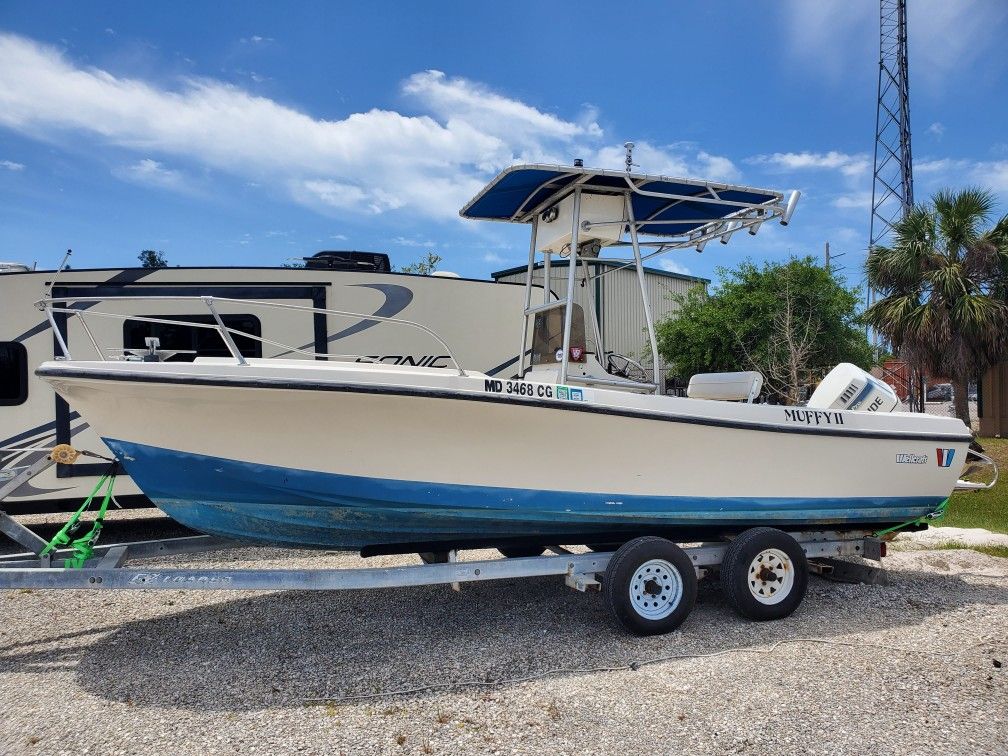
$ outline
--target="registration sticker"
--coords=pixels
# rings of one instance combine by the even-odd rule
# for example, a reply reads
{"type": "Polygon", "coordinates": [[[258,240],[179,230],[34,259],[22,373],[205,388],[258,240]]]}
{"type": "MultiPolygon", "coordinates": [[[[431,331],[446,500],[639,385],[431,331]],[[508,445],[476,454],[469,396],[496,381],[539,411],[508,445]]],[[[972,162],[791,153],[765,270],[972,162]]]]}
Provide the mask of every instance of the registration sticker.
{"type": "Polygon", "coordinates": [[[556,395],[558,399],[573,401],[584,401],[585,399],[583,389],[579,388],[560,385],[556,386],[556,395]]]}

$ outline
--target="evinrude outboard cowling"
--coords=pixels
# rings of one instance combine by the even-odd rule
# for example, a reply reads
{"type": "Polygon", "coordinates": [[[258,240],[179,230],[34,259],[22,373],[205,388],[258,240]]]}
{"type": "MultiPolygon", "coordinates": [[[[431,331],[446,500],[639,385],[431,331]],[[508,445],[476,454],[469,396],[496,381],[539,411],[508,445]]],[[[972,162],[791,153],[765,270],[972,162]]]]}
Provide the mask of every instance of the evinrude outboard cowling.
{"type": "Polygon", "coordinates": [[[814,408],[890,412],[899,405],[899,399],[894,390],[884,382],[851,363],[840,363],[828,373],[810,397],[807,406],[814,408]]]}

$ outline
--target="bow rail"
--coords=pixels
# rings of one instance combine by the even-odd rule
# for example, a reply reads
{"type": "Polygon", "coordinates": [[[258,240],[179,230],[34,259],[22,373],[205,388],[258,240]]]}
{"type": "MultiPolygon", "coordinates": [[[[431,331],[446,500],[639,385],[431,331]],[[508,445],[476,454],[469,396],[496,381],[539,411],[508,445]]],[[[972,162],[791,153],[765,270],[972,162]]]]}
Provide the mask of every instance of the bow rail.
{"type": "Polygon", "coordinates": [[[54,317],[54,313],[64,313],[78,319],[86,336],[101,361],[109,361],[108,353],[121,350],[101,347],[87,324],[85,314],[128,321],[175,325],[185,321],[187,326],[217,331],[231,355],[240,366],[249,364],[235,343],[232,334],[315,358],[327,359],[338,358],[351,358],[370,361],[365,355],[321,353],[296,347],[259,336],[225,325],[214,303],[225,303],[266,308],[300,311],[307,313],[390,323],[414,328],[423,332],[444,349],[459,375],[466,376],[465,372],[448,343],[430,327],[414,321],[370,314],[269,301],[198,295],[125,296],[85,297],[80,296],[54,297],[48,295],[35,302],[35,307],[45,313],[57,340],[63,358],[72,359],[66,340],[54,317]],[[114,302],[119,301],[144,301],[201,302],[208,310],[215,323],[203,323],[104,311],[70,306],[72,304],[114,302]]]}

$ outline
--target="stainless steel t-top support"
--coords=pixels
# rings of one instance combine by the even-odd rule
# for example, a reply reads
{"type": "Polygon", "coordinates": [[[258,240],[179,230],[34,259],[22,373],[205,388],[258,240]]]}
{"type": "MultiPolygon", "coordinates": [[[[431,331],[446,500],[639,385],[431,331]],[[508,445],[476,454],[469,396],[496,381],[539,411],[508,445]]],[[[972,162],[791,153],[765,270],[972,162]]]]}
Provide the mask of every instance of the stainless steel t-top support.
{"type": "MultiPolygon", "coordinates": [[[[521,347],[518,357],[518,366],[517,375],[519,379],[523,379],[525,374],[525,356],[527,348],[529,316],[528,311],[531,305],[533,278],[536,250],[538,222],[538,215],[533,217],[532,222],[530,244],[525,287],[523,330],[521,340],[521,347]]],[[[549,284],[547,279],[545,286],[548,298],[549,284]]]]}
{"type": "Polygon", "coordinates": [[[590,267],[586,258],[582,257],[581,262],[585,277],[583,285],[590,294],[592,300],[590,310],[593,329],[595,340],[595,353],[600,363],[603,363],[604,349],[603,340],[599,320],[598,313],[600,297],[596,282],[596,288],[594,292],[591,290],[593,277],[590,267]]]}
{"type": "Polygon", "coordinates": [[[639,244],[637,226],[634,215],[630,194],[628,191],[624,196],[626,211],[638,280],[652,356],[653,370],[653,382],[656,387],[656,394],[664,393],[660,373],[660,362],[657,347],[656,334],[646,284],[639,244]]]}
{"type": "Polygon", "coordinates": [[[564,323],[563,348],[560,382],[565,385],[568,381],[572,320],[578,253],[578,248],[580,224],[580,210],[582,191],[580,186],[574,189],[573,196],[572,229],[571,235],[564,323]]]}

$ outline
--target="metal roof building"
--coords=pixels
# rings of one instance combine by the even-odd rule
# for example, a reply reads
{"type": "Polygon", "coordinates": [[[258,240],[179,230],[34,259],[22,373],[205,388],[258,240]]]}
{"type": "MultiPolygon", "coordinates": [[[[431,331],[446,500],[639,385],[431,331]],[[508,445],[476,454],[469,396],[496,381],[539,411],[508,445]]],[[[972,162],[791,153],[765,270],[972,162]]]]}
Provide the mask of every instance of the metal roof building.
{"type": "MultiPolygon", "coordinates": [[[[591,271],[591,286],[596,287],[597,311],[603,344],[601,352],[613,351],[640,361],[650,369],[651,360],[647,353],[647,337],[640,291],[636,272],[631,259],[629,266],[625,260],[580,258],[580,262],[589,264],[591,271]]],[[[645,285],[656,324],[679,309],[670,295],[685,293],[698,285],[705,289],[711,280],[647,267],[645,271],[645,285]]],[[[553,292],[563,294],[565,290],[568,265],[568,260],[553,260],[550,271],[550,284],[553,292]]],[[[495,281],[524,284],[528,266],[523,265],[491,273],[495,281]]],[[[583,278],[579,269],[579,277],[582,281],[576,292],[576,302],[584,308],[592,306],[589,294],[584,288],[583,278]]],[[[533,274],[533,285],[543,285],[543,264],[537,262],[533,274]]],[[[590,327],[586,332],[592,342],[590,327]]],[[[585,318],[590,317],[586,309],[585,318]]]]}

